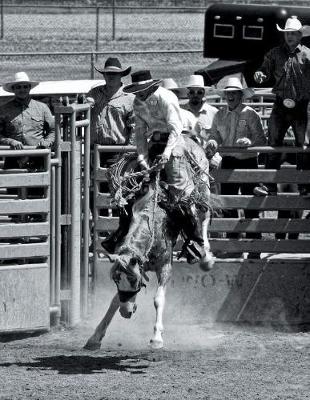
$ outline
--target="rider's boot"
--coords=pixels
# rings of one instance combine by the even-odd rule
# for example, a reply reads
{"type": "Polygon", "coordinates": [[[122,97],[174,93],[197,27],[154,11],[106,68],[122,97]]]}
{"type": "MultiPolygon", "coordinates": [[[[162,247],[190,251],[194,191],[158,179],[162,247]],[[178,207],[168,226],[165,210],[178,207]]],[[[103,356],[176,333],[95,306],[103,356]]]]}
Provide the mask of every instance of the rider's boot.
{"type": "Polygon", "coordinates": [[[105,238],[101,243],[101,245],[107,252],[114,255],[117,249],[124,239],[128,232],[131,220],[131,207],[126,206],[126,212],[121,210],[119,218],[119,226],[116,231],[112,233],[109,237],[105,238]]]}
{"type": "Polygon", "coordinates": [[[184,232],[187,240],[185,242],[185,249],[183,249],[183,253],[185,253],[188,263],[192,264],[198,262],[201,269],[205,271],[212,269],[214,261],[212,254],[208,251],[205,250],[205,246],[203,234],[203,215],[200,216],[194,203],[190,205],[184,208],[185,223],[183,227],[184,232]]]}

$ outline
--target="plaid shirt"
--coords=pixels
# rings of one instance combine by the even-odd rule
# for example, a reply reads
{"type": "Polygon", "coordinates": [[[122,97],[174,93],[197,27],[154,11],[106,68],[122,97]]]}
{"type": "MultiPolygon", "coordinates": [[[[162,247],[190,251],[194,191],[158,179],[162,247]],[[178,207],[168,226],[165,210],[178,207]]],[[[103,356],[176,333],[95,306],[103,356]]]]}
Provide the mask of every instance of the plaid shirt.
{"type": "Polygon", "coordinates": [[[46,104],[32,99],[26,104],[21,103],[16,98],[0,108],[0,144],[9,146],[12,139],[22,142],[24,145],[35,146],[41,141],[43,140],[48,147],[51,147],[55,140],[55,122],[50,110],[46,104]]]}
{"type": "Polygon", "coordinates": [[[273,88],[273,92],[282,99],[289,98],[297,101],[310,99],[310,49],[300,43],[292,53],[286,44],[273,48],[266,54],[262,66],[258,70],[262,71],[268,78],[275,77],[275,84],[273,88]]]}
{"type": "Polygon", "coordinates": [[[121,145],[126,144],[133,144],[134,140],[132,134],[134,125],[133,114],[133,107],[134,95],[124,93],[121,87],[112,97],[108,97],[105,84],[91,89],[87,96],[93,98],[94,104],[91,113],[91,135],[90,139],[91,144],[113,145],[117,144],[121,145]]]}

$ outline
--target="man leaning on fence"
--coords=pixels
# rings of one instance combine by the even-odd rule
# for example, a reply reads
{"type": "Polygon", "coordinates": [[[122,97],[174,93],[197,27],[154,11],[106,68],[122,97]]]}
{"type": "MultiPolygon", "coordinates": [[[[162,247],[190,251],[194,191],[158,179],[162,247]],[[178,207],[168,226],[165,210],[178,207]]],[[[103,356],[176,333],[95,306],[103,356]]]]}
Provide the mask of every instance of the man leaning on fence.
{"type": "MultiPolygon", "coordinates": [[[[87,95],[87,101],[91,103],[91,138],[90,136],[91,149],[95,144],[106,145],[127,145],[134,144],[133,131],[134,122],[133,115],[133,106],[134,96],[123,92],[122,78],[130,73],[132,67],[123,68],[118,58],[109,57],[103,66],[95,66],[96,70],[104,76],[105,84],[93,87],[87,95]]],[[[127,210],[121,211],[120,216],[119,229],[115,233],[104,241],[108,251],[114,247],[114,243],[120,232],[118,231],[126,228],[130,222],[127,213],[132,212],[129,206],[127,210]]],[[[116,162],[120,154],[119,152],[100,152],[100,165],[103,167],[109,167],[116,162]]],[[[102,184],[100,190],[105,192],[109,191],[108,185],[102,184]]],[[[93,161],[90,169],[93,171],[93,161]]],[[[91,205],[93,205],[93,199],[91,199],[91,205]]]]}
{"type": "MultiPolygon", "coordinates": [[[[50,110],[47,105],[31,98],[30,90],[39,84],[39,82],[31,81],[25,72],[19,72],[15,74],[14,80],[3,84],[3,89],[8,92],[14,93],[14,98],[10,101],[0,108],[0,145],[8,145],[13,149],[22,149],[25,145],[30,146],[34,146],[38,148],[49,148],[53,145],[55,138],[55,122],[50,110]]],[[[15,157],[10,157],[5,160],[4,168],[19,168],[27,161],[25,158],[15,157]]]]}
{"type": "MultiPolygon", "coordinates": [[[[37,148],[51,148],[55,140],[55,122],[50,110],[47,105],[39,101],[32,99],[30,92],[40,82],[31,81],[25,72],[19,72],[15,74],[14,80],[7,82],[3,85],[3,89],[8,92],[15,93],[13,99],[0,108],[0,145],[7,145],[16,150],[22,149],[26,146],[34,146],[37,148]]],[[[44,162],[42,158],[38,157],[15,157],[10,156],[5,158],[4,169],[16,169],[25,168],[29,170],[41,170],[44,166],[44,162]]],[[[30,188],[26,195],[41,197],[45,191],[41,188],[30,188]]],[[[34,214],[29,216],[29,220],[40,221],[42,217],[34,214]]],[[[8,193],[15,194],[19,192],[18,188],[8,188],[8,193]]],[[[19,221],[19,216],[12,217],[15,221],[19,221]]]]}
{"type": "MultiPolygon", "coordinates": [[[[307,111],[310,95],[310,49],[300,43],[303,36],[303,27],[300,21],[295,16],[287,19],[284,29],[280,28],[277,24],[277,29],[284,33],[284,38],[285,42],[280,46],[273,48],[265,55],[263,63],[259,69],[254,75],[254,78],[257,83],[262,83],[274,77],[275,83],[273,90],[276,96],[271,115],[268,124],[268,140],[270,146],[282,146],[287,129],[291,126],[295,136],[295,145],[298,147],[309,146],[309,138],[307,134],[307,111]]],[[[266,169],[280,169],[281,154],[276,153],[267,155],[266,169]]],[[[276,182],[255,188],[254,194],[261,195],[276,194],[277,191],[276,182]]],[[[310,169],[309,156],[301,155],[297,155],[297,169],[310,169]]],[[[309,186],[300,185],[299,190],[301,195],[309,195],[309,186]]]]}

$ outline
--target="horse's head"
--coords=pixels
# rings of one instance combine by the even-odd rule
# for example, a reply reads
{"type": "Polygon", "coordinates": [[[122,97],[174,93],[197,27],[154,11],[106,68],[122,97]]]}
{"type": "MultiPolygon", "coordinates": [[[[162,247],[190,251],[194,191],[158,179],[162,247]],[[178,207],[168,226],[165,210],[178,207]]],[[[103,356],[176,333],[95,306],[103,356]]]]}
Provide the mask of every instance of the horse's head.
{"type": "Polygon", "coordinates": [[[125,318],[130,318],[135,312],[137,308],[136,302],[135,302],[137,293],[139,292],[142,286],[144,286],[143,279],[141,273],[141,262],[135,257],[131,255],[122,255],[124,254],[118,256],[111,269],[111,277],[115,283],[117,287],[120,303],[120,314],[125,318]]]}

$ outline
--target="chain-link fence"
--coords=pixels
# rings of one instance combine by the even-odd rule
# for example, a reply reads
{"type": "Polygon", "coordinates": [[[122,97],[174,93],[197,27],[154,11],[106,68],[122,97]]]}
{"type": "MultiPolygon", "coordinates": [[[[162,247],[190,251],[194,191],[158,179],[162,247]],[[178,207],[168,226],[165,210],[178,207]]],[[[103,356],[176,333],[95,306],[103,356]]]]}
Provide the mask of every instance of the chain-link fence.
{"type": "Polygon", "coordinates": [[[97,76],[93,68],[95,62],[102,62],[111,53],[116,53],[121,59],[123,64],[131,65],[135,68],[150,68],[155,76],[161,77],[172,76],[182,77],[194,72],[195,68],[200,68],[206,64],[202,56],[204,19],[204,9],[192,9],[196,12],[190,12],[180,8],[164,9],[120,9],[115,16],[111,7],[66,7],[54,6],[47,10],[47,6],[35,9],[34,7],[12,7],[4,6],[3,38],[1,42],[0,67],[0,81],[9,80],[16,71],[26,70],[34,79],[45,80],[74,79],[88,79],[97,76]],[[155,53],[138,53],[142,51],[155,51],[155,53]],[[124,50],[134,52],[131,54],[123,54],[124,50]],[[114,34],[116,40],[111,40],[114,34]]]}
{"type": "MultiPolygon", "coordinates": [[[[131,65],[135,68],[147,67],[151,69],[156,77],[172,77],[183,80],[190,74],[208,64],[208,60],[203,58],[204,13],[209,2],[204,0],[190,1],[161,0],[157,3],[166,7],[154,7],[154,1],[126,0],[122,1],[111,0],[63,1],[55,0],[52,4],[48,4],[48,0],[36,0],[37,4],[30,6],[27,0],[12,0],[10,5],[0,0],[0,25],[1,29],[0,68],[0,82],[10,79],[15,72],[25,70],[35,79],[44,80],[75,79],[85,79],[95,77],[93,67],[97,57],[99,63],[110,54],[117,54],[121,59],[123,64],[131,65]],[[154,51],[154,53],[138,53],[145,51],[154,51]]],[[[292,4],[289,0],[278,1],[278,4],[292,4]]],[[[293,4],[298,5],[303,1],[296,0],[293,4]]]]}
{"type": "Polygon", "coordinates": [[[117,8],[94,6],[89,7],[43,6],[25,6],[21,7],[3,6],[3,21],[1,25],[1,32],[2,38],[1,47],[3,52],[34,51],[94,51],[113,50],[120,47],[133,50],[158,48],[169,49],[192,48],[202,45],[204,8],[192,8],[188,11],[181,8],[133,8],[117,7],[117,8]]]}
{"type": "Polygon", "coordinates": [[[102,75],[95,71],[93,67],[96,64],[103,65],[108,56],[117,56],[121,61],[122,65],[127,66],[131,65],[134,70],[146,68],[151,70],[154,78],[161,78],[172,77],[180,82],[186,81],[188,75],[208,64],[208,60],[204,59],[202,51],[198,50],[189,50],[183,51],[179,51],[127,52],[105,52],[93,53],[89,52],[81,53],[62,53],[54,54],[44,53],[30,54],[26,55],[22,53],[8,56],[0,56],[0,81],[3,82],[10,80],[15,72],[22,71],[26,71],[34,80],[53,80],[76,79],[101,79],[102,75]]]}

